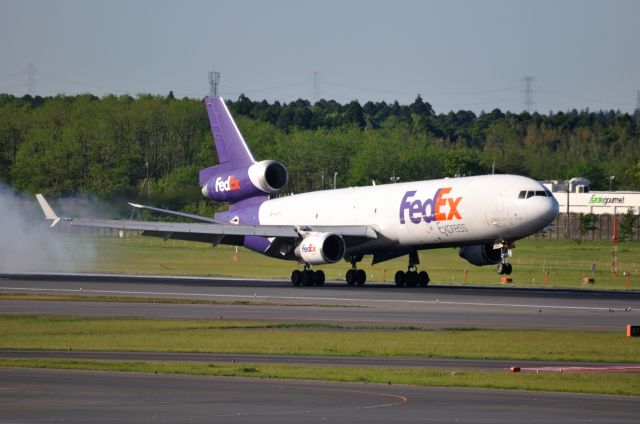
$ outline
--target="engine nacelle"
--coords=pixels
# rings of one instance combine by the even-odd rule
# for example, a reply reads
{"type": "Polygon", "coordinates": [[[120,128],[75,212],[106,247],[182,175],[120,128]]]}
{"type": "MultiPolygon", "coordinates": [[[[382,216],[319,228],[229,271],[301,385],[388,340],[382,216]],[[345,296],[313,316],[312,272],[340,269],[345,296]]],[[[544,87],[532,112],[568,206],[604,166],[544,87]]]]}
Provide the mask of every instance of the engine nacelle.
{"type": "Polygon", "coordinates": [[[313,233],[304,238],[295,250],[296,256],[309,265],[316,265],[330,263],[336,263],[344,257],[346,249],[345,243],[340,235],[328,233],[313,233]]]}
{"type": "Polygon", "coordinates": [[[266,160],[252,164],[248,168],[228,169],[222,165],[207,168],[200,171],[200,181],[202,185],[202,193],[204,197],[220,202],[236,202],[256,195],[277,193],[288,183],[288,172],[285,166],[279,162],[271,160],[266,160]]]}
{"type": "Polygon", "coordinates": [[[264,161],[258,162],[249,167],[248,172],[249,177],[253,185],[260,190],[269,194],[278,192],[283,189],[288,182],[288,172],[285,166],[280,162],[272,160],[266,160],[264,161]]]}
{"type": "Polygon", "coordinates": [[[459,256],[465,259],[472,264],[478,266],[497,264],[501,262],[501,249],[494,249],[492,245],[486,244],[488,245],[480,245],[466,246],[459,248],[459,256]]]}

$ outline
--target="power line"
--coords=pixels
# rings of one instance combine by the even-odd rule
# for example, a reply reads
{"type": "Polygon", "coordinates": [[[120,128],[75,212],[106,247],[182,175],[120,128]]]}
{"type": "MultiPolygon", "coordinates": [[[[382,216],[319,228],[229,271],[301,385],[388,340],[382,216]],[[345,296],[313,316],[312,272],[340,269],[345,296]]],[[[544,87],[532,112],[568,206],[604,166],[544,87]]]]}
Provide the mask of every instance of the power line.
{"type": "MultiPolygon", "coordinates": [[[[436,96],[455,96],[459,95],[461,96],[479,94],[489,94],[513,91],[517,90],[519,87],[514,86],[510,87],[495,88],[482,90],[452,91],[450,92],[431,92],[423,90],[420,91],[421,96],[425,97],[436,96]]],[[[329,81],[323,79],[323,84],[334,86],[340,88],[344,88],[358,91],[369,92],[374,92],[386,94],[405,95],[413,96],[417,92],[413,91],[390,90],[346,84],[337,82],[329,81]]]]}

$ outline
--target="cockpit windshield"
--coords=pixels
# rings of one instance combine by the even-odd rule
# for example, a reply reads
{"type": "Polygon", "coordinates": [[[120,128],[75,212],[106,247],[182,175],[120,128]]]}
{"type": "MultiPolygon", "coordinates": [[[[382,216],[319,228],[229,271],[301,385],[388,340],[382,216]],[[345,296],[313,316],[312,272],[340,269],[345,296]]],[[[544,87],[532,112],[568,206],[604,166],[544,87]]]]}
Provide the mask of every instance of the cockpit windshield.
{"type": "Polygon", "coordinates": [[[553,196],[549,190],[545,188],[544,190],[535,190],[537,191],[532,190],[524,191],[524,190],[519,192],[518,199],[528,199],[535,196],[546,197],[551,197],[553,196]]]}

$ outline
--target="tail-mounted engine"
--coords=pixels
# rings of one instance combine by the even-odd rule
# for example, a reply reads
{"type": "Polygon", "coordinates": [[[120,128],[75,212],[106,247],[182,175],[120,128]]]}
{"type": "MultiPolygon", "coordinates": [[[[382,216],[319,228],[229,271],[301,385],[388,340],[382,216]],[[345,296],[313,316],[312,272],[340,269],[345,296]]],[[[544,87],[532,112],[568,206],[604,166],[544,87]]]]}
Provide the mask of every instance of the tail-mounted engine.
{"type": "Polygon", "coordinates": [[[344,257],[346,249],[344,241],[340,235],[328,233],[311,233],[306,236],[295,249],[295,255],[304,262],[310,265],[317,265],[329,263],[336,263],[344,257]]]}
{"type": "Polygon", "coordinates": [[[493,249],[493,245],[488,244],[486,245],[480,245],[466,246],[459,248],[459,256],[465,259],[472,264],[478,266],[497,264],[501,262],[501,249],[493,249]]]}
{"type": "Polygon", "coordinates": [[[220,202],[236,202],[256,195],[277,193],[288,183],[288,172],[285,166],[280,162],[271,160],[266,160],[252,164],[247,168],[227,170],[220,166],[211,167],[201,171],[202,195],[210,199],[220,202]]]}

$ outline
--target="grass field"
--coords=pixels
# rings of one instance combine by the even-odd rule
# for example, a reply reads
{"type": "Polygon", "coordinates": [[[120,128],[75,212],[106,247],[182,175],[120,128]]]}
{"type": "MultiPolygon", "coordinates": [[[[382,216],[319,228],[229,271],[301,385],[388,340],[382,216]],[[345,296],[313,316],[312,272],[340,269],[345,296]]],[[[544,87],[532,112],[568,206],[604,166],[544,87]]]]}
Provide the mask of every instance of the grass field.
{"type": "Polygon", "coordinates": [[[349,328],[316,324],[187,320],[152,320],[134,319],[16,316],[0,316],[0,349],[75,350],[242,353],[310,355],[396,356],[538,360],[640,362],[640,338],[626,338],[623,332],[535,330],[482,330],[476,329],[434,330],[357,327],[349,328]]]}
{"type": "MultiPolygon", "coordinates": [[[[399,329],[348,328],[314,324],[208,321],[203,320],[185,321],[102,318],[0,316],[0,349],[137,351],[247,353],[315,355],[398,356],[505,359],[521,360],[542,359],[546,360],[639,362],[640,340],[627,338],[622,333],[537,330],[475,330],[467,329],[439,331],[399,329]]],[[[263,378],[276,378],[460,387],[471,387],[615,394],[640,396],[640,380],[636,374],[608,373],[510,373],[506,371],[481,371],[429,369],[345,367],[231,363],[41,359],[40,358],[0,359],[0,367],[17,367],[71,369],[263,378]]]]}
{"type": "MultiPolygon", "coordinates": [[[[247,277],[288,279],[292,269],[301,267],[293,262],[271,259],[239,247],[237,254],[234,247],[220,246],[213,248],[207,244],[143,237],[122,238],[102,236],[65,236],[64,241],[72,257],[74,251],[93,252],[93,260],[76,263],[70,261],[52,266],[52,271],[74,271],[116,273],[247,277]]],[[[618,274],[614,277],[611,273],[611,243],[604,241],[554,241],[531,238],[519,242],[513,252],[513,285],[517,287],[548,287],[626,290],[627,286],[623,272],[629,272],[629,289],[640,290],[640,241],[619,243],[617,248],[618,274]],[[581,280],[585,276],[591,276],[593,263],[595,284],[584,285],[581,280]]],[[[432,281],[437,284],[501,285],[494,266],[477,267],[458,257],[456,248],[420,251],[421,268],[429,271],[432,281]]],[[[406,257],[393,260],[372,266],[370,257],[366,257],[360,266],[367,271],[369,281],[391,282],[397,269],[406,269],[406,257]]],[[[321,266],[329,280],[341,280],[349,266],[345,261],[337,264],[321,266]]]]}

